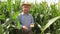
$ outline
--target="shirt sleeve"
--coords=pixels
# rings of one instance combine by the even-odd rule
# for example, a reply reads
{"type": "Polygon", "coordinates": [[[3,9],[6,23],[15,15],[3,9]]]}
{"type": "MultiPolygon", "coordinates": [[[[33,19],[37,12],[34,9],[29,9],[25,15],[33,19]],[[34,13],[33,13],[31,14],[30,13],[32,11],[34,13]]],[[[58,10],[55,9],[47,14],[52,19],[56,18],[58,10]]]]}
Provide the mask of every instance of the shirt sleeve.
{"type": "Polygon", "coordinates": [[[18,17],[18,20],[20,21],[20,25],[21,29],[22,27],[23,26],[21,22],[21,18],[22,18],[20,14],[18,17]]]}
{"type": "Polygon", "coordinates": [[[33,16],[30,17],[32,18],[31,21],[32,19],[31,23],[35,23],[34,22],[33,16]]]}

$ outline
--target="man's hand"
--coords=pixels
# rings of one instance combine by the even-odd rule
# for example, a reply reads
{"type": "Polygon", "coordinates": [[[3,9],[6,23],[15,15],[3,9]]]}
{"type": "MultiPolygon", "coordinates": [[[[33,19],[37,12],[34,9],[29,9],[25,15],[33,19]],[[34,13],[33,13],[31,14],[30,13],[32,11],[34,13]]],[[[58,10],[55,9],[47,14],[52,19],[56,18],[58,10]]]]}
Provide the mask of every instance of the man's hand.
{"type": "Polygon", "coordinates": [[[30,27],[33,28],[34,26],[33,22],[32,24],[31,22],[30,27]]]}
{"type": "Polygon", "coordinates": [[[21,27],[24,29],[22,30],[27,30],[29,29],[25,26],[21,27]]]}

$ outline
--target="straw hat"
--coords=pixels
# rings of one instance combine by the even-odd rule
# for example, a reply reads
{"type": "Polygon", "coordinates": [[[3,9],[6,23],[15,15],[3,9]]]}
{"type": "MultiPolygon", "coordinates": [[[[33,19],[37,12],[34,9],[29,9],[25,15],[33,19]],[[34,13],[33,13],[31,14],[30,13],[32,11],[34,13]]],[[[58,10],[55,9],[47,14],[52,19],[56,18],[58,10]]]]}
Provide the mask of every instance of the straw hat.
{"type": "Polygon", "coordinates": [[[23,1],[22,6],[31,6],[31,3],[29,2],[24,2],[23,1]]]}

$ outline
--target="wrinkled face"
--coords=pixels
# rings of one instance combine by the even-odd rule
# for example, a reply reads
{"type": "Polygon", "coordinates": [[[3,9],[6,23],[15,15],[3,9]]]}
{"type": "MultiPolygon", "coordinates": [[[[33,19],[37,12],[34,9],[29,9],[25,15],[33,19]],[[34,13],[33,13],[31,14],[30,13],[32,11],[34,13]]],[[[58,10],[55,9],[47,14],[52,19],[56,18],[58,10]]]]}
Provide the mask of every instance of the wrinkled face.
{"type": "Polygon", "coordinates": [[[30,8],[30,6],[23,6],[23,9],[24,13],[28,13],[28,12],[30,8]]]}

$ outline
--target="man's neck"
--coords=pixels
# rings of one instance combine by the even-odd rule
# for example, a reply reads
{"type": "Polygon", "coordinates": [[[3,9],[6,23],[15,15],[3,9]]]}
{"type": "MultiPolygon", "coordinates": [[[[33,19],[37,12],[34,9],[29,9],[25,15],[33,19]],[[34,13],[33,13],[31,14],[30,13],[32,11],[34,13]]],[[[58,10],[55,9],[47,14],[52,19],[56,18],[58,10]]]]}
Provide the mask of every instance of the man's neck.
{"type": "Polygon", "coordinates": [[[24,15],[28,15],[28,13],[24,13],[24,15]]]}
{"type": "Polygon", "coordinates": [[[23,12],[23,13],[27,15],[29,13],[27,12],[28,13],[23,12]]]}

